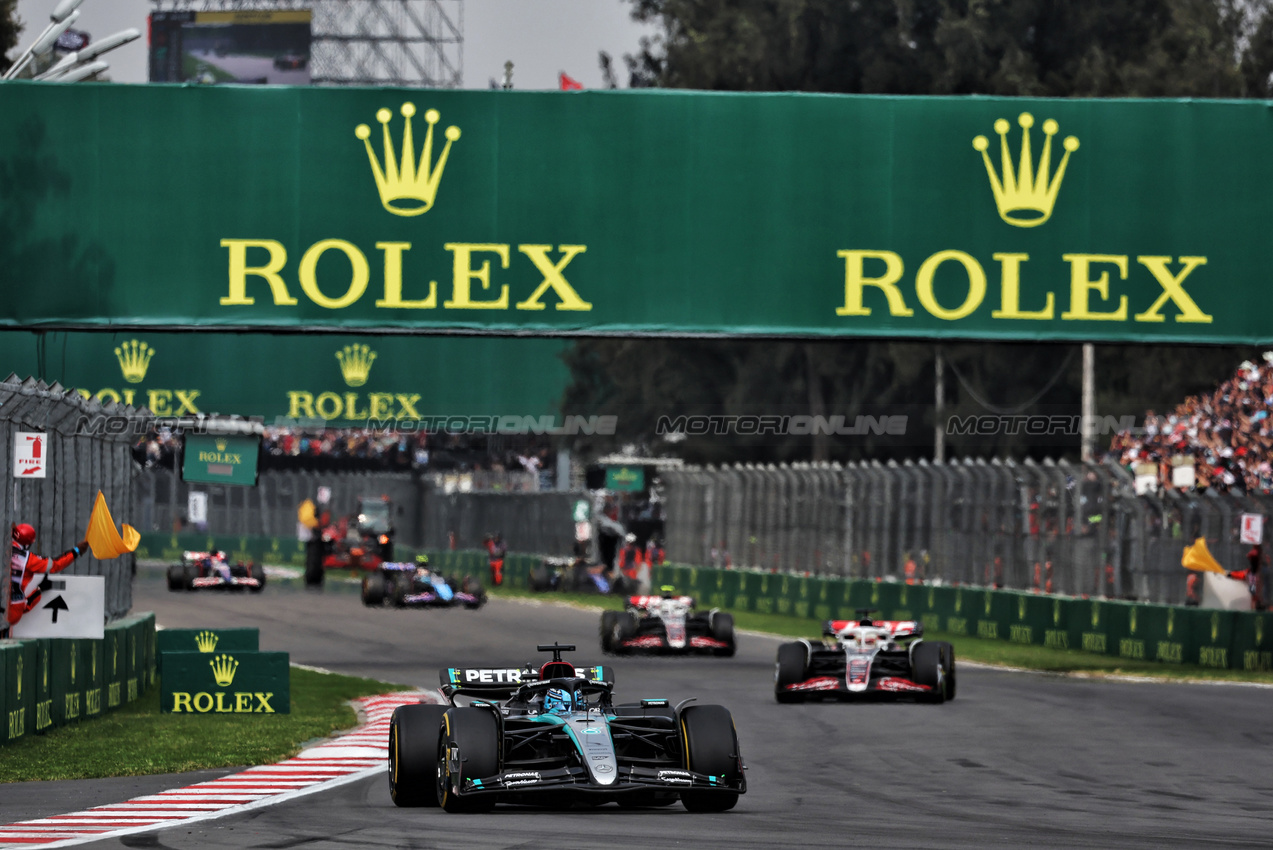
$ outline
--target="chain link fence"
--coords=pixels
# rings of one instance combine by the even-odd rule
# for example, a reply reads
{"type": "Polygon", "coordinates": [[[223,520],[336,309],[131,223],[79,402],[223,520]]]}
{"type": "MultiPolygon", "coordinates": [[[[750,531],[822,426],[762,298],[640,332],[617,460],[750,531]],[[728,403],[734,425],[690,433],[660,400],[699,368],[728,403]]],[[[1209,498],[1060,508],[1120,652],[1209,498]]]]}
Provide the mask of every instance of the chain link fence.
{"type": "Polygon", "coordinates": [[[479,548],[486,534],[501,532],[512,551],[569,555],[574,539],[572,508],[581,492],[536,491],[537,479],[530,473],[426,474],[373,472],[261,471],[256,487],[185,483],[175,471],[155,465],[138,476],[133,514],[138,531],[165,532],[196,531],[213,535],[267,536],[289,538],[297,536],[298,506],[306,499],[316,500],[320,487],[330,488],[329,508],[333,518],[353,513],[358,497],[389,497],[397,541],[410,548],[479,548]],[[191,524],[187,514],[190,490],[208,493],[207,522],[191,524]]]}
{"type": "Polygon", "coordinates": [[[1225,569],[1245,569],[1248,546],[1238,540],[1241,513],[1273,515],[1273,496],[1178,490],[1137,496],[1130,473],[1115,465],[975,460],[944,464],[879,462],[690,468],[663,471],[667,504],[667,553],[672,562],[706,566],[729,566],[826,575],[982,585],[1076,595],[1094,595],[1175,604],[1185,602],[1187,572],[1179,565],[1183,547],[1200,536],[1225,569]]]}
{"type": "MultiPolygon", "coordinates": [[[[86,400],[77,393],[30,378],[24,381],[13,374],[0,383],[0,448],[9,485],[0,487],[0,507],[8,525],[27,522],[37,530],[34,552],[52,558],[73,546],[84,536],[97,492],[102,491],[118,522],[128,514],[139,468],[131,456],[132,428],[146,413],[123,405],[86,400]],[[46,463],[46,478],[22,478],[14,476],[15,436],[19,431],[40,433],[40,452],[46,463]]],[[[99,575],[105,577],[105,614],[110,621],[125,616],[132,606],[131,579],[136,567],[132,554],[101,562],[87,552],[62,571],[69,575],[99,575]]],[[[3,601],[7,603],[8,584],[5,580],[3,601]]]]}

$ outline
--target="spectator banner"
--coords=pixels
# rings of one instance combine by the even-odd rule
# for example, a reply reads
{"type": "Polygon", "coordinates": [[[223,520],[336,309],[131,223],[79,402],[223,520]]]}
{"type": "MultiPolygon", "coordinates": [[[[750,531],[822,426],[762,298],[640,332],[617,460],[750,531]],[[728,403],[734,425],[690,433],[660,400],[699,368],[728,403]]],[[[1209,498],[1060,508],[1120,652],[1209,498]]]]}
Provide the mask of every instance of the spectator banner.
{"type": "Polygon", "coordinates": [[[644,333],[881,336],[1268,344],[1266,232],[1273,210],[1273,112],[1265,102],[897,97],[644,91],[577,93],[200,86],[51,87],[17,82],[0,89],[0,157],[5,205],[23,211],[0,250],[0,267],[25,287],[1,321],[12,327],[388,330],[510,334],[644,333]]]}
{"type": "MultiPolygon", "coordinates": [[[[560,356],[570,343],[566,340],[515,338],[288,335],[209,333],[196,336],[167,332],[104,333],[0,331],[0,356],[9,371],[59,382],[97,400],[147,408],[162,418],[210,413],[265,417],[267,424],[365,426],[371,420],[415,423],[421,431],[442,430],[439,419],[476,416],[477,422],[452,421],[455,429],[482,428],[482,417],[512,417],[505,425],[541,427],[541,417],[556,413],[570,376],[560,356]]],[[[597,427],[598,421],[585,418],[573,428],[597,427]]],[[[566,427],[571,424],[558,416],[547,427],[566,427]]]]}

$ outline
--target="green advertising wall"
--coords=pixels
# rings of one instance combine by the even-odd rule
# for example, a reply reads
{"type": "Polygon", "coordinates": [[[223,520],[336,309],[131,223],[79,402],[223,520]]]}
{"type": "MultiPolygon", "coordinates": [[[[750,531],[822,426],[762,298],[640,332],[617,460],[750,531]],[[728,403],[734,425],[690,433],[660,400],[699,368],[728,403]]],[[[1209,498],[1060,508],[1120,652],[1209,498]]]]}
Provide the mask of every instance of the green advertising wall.
{"type": "MultiPolygon", "coordinates": [[[[212,413],[263,416],[271,424],[278,420],[324,420],[333,425],[364,425],[368,419],[421,420],[423,430],[440,430],[439,416],[520,417],[511,427],[526,426],[525,418],[557,415],[569,375],[560,355],[570,343],[559,339],[447,337],[402,337],[323,334],[207,333],[194,335],[147,330],[127,333],[0,330],[0,361],[6,374],[34,375],[72,387],[100,401],[146,407],[160,417],[212,413]]],[[[568,425],[560,414],[551,426],[568,425]]]]}
{"type": "Polygon", "coordinates": [[[136,699],[155,683],[156,647],[154,614],[146,613],[107,624],[103,639],[54,639],[0,640],[0,713],[5,719],[0,744],[67,724],[91,720],[136,699]]]}
{"type": "Polygon", "coordinates": [[[774,334],[1261,343],[1272,341],[1264,252],[1273,215],[1273,111],[1266,102],[898,97],[643,91],[565,93],[304,87],[50,86],[15,82],[0,89],[0,167],[7,176],[0,202],[23,211],[0,251],[0,268],[24,288],[0,322],[14,328],[311,329],[532,333],[774,334]]]}

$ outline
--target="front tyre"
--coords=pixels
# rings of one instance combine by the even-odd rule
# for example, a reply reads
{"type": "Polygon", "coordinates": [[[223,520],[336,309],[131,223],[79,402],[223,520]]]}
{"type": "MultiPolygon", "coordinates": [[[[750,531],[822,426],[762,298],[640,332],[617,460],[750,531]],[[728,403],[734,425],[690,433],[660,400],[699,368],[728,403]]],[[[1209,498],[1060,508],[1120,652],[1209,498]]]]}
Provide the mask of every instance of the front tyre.
{"type": "Polygon", "coordinates": [[[306,546],[306,556],[304,578],[306,585],[310,587],[321,587],[325,577],[322,562],[322,554],[323,548],[320,540],[310,540],[306,546]]]}
{"type": "Polygon", "coordinates": [[[716,705],[688,706],[681,713],[681,729],[686,770],[717,777],[732,788],[712,789],[696,788],[683,791],[681,795],[682,804],[689,812],[720,812],[730,810],[736,805],[740,792],[735,789],[742,784],[741,756],[731,713],[723,707],[716,705]]]}
{"type": "Polygon", "coordinates": [[[389,755],[388,772],[391,798],[398,807],[434,807],[438,806],[437,787],[437,747],[446,706],[425,704],[399,706],[393,713],[389,733],[389,755]]]}
{"type": "Polygon", "coordinates": [[[249,590],[254,593],[259,593],[264,590],[266,582],[266,574],[263,566],[258,564],[252,563],[249,568],[249,577],[256,579],[258,584],[254,587],[249,590]]]}
{"type": "Polygon", "coordinates": [[[777,655],[775,678],[775,698],[780,703],[794,703],[803,701],[803,695],[798,691],[787,690],[787,686],[804,682],[808,678],[806,646],[800,643],[788,643],[780,645],[777,655]]]}
{"type": "Polygon", "coordinates": [[[929,693],[923,695],[925,701],[937,704],[944,702],[947,696],[946,690],[947,684],[944,678],[942,646],[935,642],[922,642],[914,646],[911,654],[912,672],[913,679],[917,684],[924,685],[932,689],[929,693]]]}
{"type": "Polygon", "coordinates": [[[612,640],[614,633],[615,624],[620,612],[610,610],[602,611],[599,630],[601,648],[604,653],[609,654],[613,652],[612,645],[612,640]]]}
{"type": "Polygon", "coordinates": [[[490,811],[494,804],[493,797],[464,798],[456,793],[456,788],[462,788],[465,780],[491,777],[499,773],[498,750],[498,730],[495,717],[489,709],[473,707],[455,707],[446,711],[443,717],[443,729],[438,743],[436,777],[438,802],[447,813],[465,813],[490,811]]]}
{"type": "Polygon", "coordinates": [[[943,641],[935,644],[942,648],[942,661],[944,676],[946,683],[946,701],[953,700],[956,696],[956,668],[955,651],[952,644],[943,641]]]}
{"type": "Polygon", "coordinates": [[[382,607],[386,594],[386,578],[383,572],[376,571],[363,576],[361,591],[361,597],[363,604],[369,607],[382,607]]]}

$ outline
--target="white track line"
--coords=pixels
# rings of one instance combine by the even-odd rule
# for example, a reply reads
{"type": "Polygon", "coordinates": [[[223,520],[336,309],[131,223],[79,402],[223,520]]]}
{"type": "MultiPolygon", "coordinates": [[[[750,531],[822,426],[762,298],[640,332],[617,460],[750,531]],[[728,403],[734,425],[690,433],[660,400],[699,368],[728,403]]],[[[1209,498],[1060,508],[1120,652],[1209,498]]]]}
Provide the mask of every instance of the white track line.
{"type": "Polygon", "coordinates": [[[354,701],[365,723],[348,734],[309,748],[279,764],[251,767],[237,774],[78,812],[29,820],[0,827],[0,848],[37,847],[48,848],[73,846],[82,843],[199,822],[256,809],[348,784],[384,772],[387,760],[388,730],[393,710],[403,704],[440,701],[432,692],[385,694],[354,701]]]}

